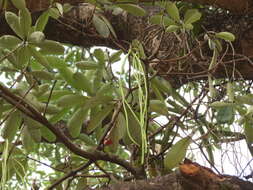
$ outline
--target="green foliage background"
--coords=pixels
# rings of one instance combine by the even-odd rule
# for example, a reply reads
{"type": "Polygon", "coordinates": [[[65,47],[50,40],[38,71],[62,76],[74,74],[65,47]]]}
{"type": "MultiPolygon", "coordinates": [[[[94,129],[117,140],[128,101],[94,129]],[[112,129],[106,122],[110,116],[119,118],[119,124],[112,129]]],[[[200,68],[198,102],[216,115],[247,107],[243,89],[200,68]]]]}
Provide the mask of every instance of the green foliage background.
{"type": "MultiPolygon", "coordinates": [[[[57,42],[47,39],[43,31],[49,19],[60,19],[64,13],[70,10],[71,6],[67,4],[52,3],[52,7],[43,12],[33,26],[31,16],[23,0],[11,0],[20,13],[5,12],[5,18],[15,35],[5,35],[0,37],[0,65],[1,75],[8,81],[0,84],[0,118],[2,139],[0,149],[2,153],[1,162],[1,189],[24,189],[37,184],[43,187],[53,187],[58,182],[57,190],[67,186],[71,189],[81,189],[86,186],[97,187],[107,183],[114,183],[121,179],[141,177],[153,177],[166,174],[175,169],[185,156],[196,159],[190,145],[195,144],[203,153],[211,165],[215,166],[214,150],[221,149],[222,143],[245,139],[249,145],[253,142],[252,113],[252,95],[249,91],[250,83],[233,79],[214,79],[210,73],[207,81],[190,82],[178,89],[173,88],[170,83],[158,75],[156,71],[146,65],[147,56],[142,45],[138,40],[134,40],[127,52],[107,50],[99,47],[87,49],[57,42]],[[84,151],[91,153],[93,159],[76,154],[77,150],[70,149],[67,143],[71,143],[84,151]],[[105,154],[104,159],[96,155],[96,150],[105,154]],[[232,125],[239,123],[240,129],[234,130],[232,125]],[[144,168],[146,172],[137,172],[139,168],[144,168]],[[61,135],[65,136],[69,141],[62,140],[61,135]],[[120,67],[120,71],[116,72],[113,70],[120,67]],[[67,175],[66,180],[60,180],[67,175]],[[125,161],[131,165],[129,168],[125,161]],[[123,161],[118,161],[114,156],[123,161]]],[[[161,1],[155,5],[161,7],[164,11],[150,18],[151,23],[161,25],[165,32],[186,33],[195,36],[199,22],[203,16],[199,10],[200,6],[161,1]]],[[[228,32],[206,32],[205,37],[208,42],[212,57],[209,68],[211,70],[216,66],[222,47],[222,43],[231,44],[235,39],[234,35],[228,32]]],[[[137,4],[122,3],[114,4],[109,1],[90,1],[103,11],[103,4],[109,3],[109,9],[121,9],[137,16],[145,16],[147,11],[137,4]]],[[[110,36],[117,37],[113,28],[109,21],[96,10],[92,20],[98,34],[105,38],[110,36]]]]}

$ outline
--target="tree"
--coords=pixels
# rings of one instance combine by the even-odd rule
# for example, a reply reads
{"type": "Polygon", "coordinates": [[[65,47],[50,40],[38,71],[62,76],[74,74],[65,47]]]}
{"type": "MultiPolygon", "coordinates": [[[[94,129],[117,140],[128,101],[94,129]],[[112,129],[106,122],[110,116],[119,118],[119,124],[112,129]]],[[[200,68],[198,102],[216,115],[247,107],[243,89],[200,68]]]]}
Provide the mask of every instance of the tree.
{"type": "Polygon", "coordinates": [[[5,80],[0,86],[0,121],[2,139],[1,146],[1,188],[60,189],[108,188],[108,184],[115,189],[252,189],[252,184],[236,177],[222,175],[185,158],[197,159],[192,149],[195,145],[202,153],[212,168],[216,169],[214,150],[222,150],[222,143],[246,141],[251,155],[253,138],[252,117],[252,81],[253,34],[252,27],[253,1],[249,0],[235,1],[218,0],[194,1],[188,0],[175,2],[167,1],[141,0],[135,1],[121,0],[117,1],[109,0],[62,0],[48,1],[0,0],[1,15],[0,42],[0,68],[5,80]],[[40,166],[51,168],[54,171],[41,171],[40,166]],[[164,117],[165,124],[161,124],[160,115],[164,117]],[[97,46],[104,46],[114,50],[109,50],[97,46]],[[237,125],[238,129],[234,130],[233,125],[237,125]]]}

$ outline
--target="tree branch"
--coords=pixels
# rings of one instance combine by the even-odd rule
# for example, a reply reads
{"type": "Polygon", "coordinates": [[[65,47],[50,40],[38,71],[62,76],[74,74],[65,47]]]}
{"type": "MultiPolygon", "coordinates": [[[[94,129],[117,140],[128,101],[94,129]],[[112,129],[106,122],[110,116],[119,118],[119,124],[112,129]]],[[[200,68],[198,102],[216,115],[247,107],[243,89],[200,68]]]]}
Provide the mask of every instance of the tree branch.
{"type": "Polygon", "coordinates": [[[129,162],[119,158],[116,155],[104,153],[104,152],[96,150],[85,151],[80,148],[76,145],[67,137],[65,135],[62,131],[56,128],[43,116],[34,108],[24,100],[14,94],[7,89],[7,88],[0,84],[0,96],[9,103],[15,106],[20,104],[22,106],[17,106],[18,111],[19,110],[28,116],[42,124],[46,127],[52,132],[54,133],[61,143],[63,143],[69,150],[78,155],[82,157],[90,160],[94,162],[98,160],[109,161],[113,163],[117,164],[121,166],[130,172],[138,178],[139,176],[138,175],[142,172],[141,169],[136,168],[132,166],[129,162]]]}
{"type": "MultiPolygon", "coordinates": [[[[204,5],[212,5],[235,12],[240,13],[248,13],[253,4],[251,0],[239,0],[241,1],[235,0],[180,0],[182,1],[192,3],[196,3],[204,5]]],[[[46,9],[51,6],[50,5],[50,1],[42,0],[36,0],[38,1],[30,0],[26,0],[27,6],[28,8],[34,12],[37,11],[41,11],[46,9]]],[[[56,0],[53,2],[58,2],[64,4],[64,3],[68,3],[72,5],[79,5],[77,4],[88,2],[84,0],[56,0]]],[[[140,0],[137,2],[142,3],[146,3],[148,2],[153,3],[156,1],[160,1],[158,0],[140,0]]],[[[130,0],[128,1],[123,2],[125,3],[134,3],[130,0]]],[[[7,8],[12,8],[13,10],[13,7],[10,3],[7,8]]],[[[119,3],[115,0],[111,0],[112,3],[119,3]]],[[[178,0],[171,0],[174,1],[180,1],[178,0]]]]}
{"type": "Polygon", "coordinates": [[[92,163],[93,162],[89,160],[88,162],[81,166],[73,170],[66,174],[62,177],[60,178],[48,187],[47,190],[52,190],[57,186],[63,182],[65,180],[71,177],[73,177],[79,172],[85,169],[91,165],[92,163]]]}

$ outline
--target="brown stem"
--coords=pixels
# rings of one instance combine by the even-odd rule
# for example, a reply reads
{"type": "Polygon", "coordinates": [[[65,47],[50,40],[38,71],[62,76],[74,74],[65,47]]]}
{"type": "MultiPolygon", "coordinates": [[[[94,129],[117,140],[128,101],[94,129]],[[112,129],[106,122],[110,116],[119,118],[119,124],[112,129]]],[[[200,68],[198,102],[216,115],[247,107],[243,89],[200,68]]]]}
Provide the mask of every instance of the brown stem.
{"type": "Polygon", "coordinates": [[[71,151],[76,154],[84,158],[94,161],[100,160],[107,161],[117,164],[123,167],[134,175],[138,178],[139,176],[137,175],[141,174],[141,170],[132,166],[129,162],[120,158],[115,155],[111,154],[109,154],[96,150],[91,151],[87,151],[83,150],[80,148],[75,144],[60,130],[59,130],[55,127],[43,116],[34,108],[22,99],[11,92],[5,87],[4,86],[0,84],[0,96],[6,100],[6,101],[15,106],[17,105],[15,104],[20,104],[20,106],[17,106],[17,109],[24,113],[33,119],[37,121],[42,124],[55,134],[58,139],[71,151]]]}

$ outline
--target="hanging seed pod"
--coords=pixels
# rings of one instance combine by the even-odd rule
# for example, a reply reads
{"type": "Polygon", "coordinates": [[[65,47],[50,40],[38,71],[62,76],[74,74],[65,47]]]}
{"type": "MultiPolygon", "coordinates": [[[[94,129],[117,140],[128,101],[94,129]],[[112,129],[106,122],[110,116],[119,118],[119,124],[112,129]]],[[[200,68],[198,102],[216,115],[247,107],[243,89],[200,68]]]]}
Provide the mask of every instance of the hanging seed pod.
{"type": "Polygon", "coordinates": [[[233,83],[229,82],[227,84],[227,93],[229,101],[232,102],[234,101],[234,88],[233,83]]]}

